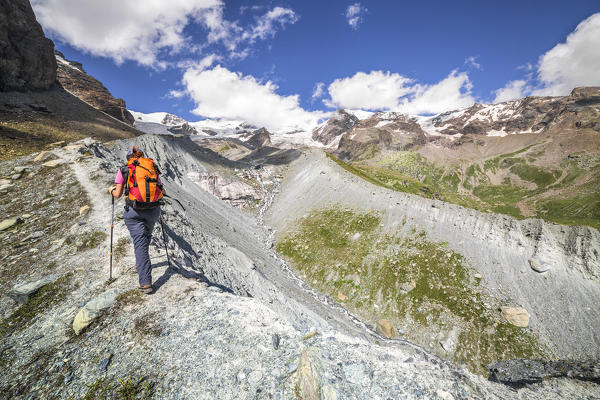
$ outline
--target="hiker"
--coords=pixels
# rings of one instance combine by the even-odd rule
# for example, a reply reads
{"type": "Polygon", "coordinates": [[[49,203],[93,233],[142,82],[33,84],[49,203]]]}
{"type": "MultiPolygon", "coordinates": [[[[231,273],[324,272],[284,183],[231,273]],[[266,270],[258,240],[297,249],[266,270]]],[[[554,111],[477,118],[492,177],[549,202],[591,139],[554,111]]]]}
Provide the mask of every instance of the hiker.
{"type": "Polygon", "coordinates": [[[165,192],[159,177],[159,172],[158,168],[152,159],[144,157],[144,152],[134,146],[127,154],[127,164],[119,169],[115,178],[114,185],[109,188],[109,193],[118,199],[125,193],[125,203],[124,220],[132,238],[134,246],[137,270],[139,281],[139,289],[148,295],[153,292],[151,270],[151,263],[149,253],[149,247],[154,226],[159,219],[161,210],[160,209],[161,200],[165,192]]]}

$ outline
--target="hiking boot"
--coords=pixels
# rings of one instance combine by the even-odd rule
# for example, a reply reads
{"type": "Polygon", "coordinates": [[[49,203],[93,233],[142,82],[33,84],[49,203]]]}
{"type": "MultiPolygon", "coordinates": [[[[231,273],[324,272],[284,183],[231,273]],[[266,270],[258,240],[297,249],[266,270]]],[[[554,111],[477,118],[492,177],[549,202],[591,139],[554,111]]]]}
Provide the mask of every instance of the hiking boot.
{"type": "Polygon", "coordinates": [[[153,292],[153,288],[151,284],[149,284],[147,285],[139,286],[138,289],[144,293],[146,294],[150,294],[153,292]]]}

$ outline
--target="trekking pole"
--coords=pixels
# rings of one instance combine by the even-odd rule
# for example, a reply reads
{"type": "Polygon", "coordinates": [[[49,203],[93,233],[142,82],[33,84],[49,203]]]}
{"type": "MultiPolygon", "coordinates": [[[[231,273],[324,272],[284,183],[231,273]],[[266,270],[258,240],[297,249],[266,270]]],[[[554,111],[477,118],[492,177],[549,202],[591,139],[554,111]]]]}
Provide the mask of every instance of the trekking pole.
{"type": "Polygon", "coordinates": [[[112,200],[112,211],[111,222],[110,229],[111,227],[110,244],[110,264],[109,277],[109,281],[112,281],[112,267],[113,245],[113,239],[114,219],[114,215],[115,199],[113,194],[114,188],[110,193],[112,200]]]}
{"type": "Polygon", "coordinates": [[[163,238],[163,243],[164,241],[166,255],[169,268],[171,267],[170,259],[168,253],[166,238],[163,221],[162,216],[161,214],[159,217],[159,219],[161,226],[163,238]]]}

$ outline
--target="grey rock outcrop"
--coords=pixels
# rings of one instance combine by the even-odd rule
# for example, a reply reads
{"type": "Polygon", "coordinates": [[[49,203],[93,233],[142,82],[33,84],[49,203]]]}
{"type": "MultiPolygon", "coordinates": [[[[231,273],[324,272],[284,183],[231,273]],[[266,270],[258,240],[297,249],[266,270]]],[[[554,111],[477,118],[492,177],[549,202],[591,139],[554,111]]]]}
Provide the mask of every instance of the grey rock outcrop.
{"type": "Polygon", "coordinates": [[[11,290],[7,293],[9,297],[16,301],[20,303],[25,303],[31,295],[38,291],[39,289],[48,284],[56,281],[60,277],[57,275],[50,275],[35,281],[22,284],[16,286],[11,290]]]}
{"type": "Polygon", "coordinates": [[[326,145],[331,144],[335,139],[337,137],[345,133],[353,127],[359,121],[357,117],[343,110],[338,110],[327,122],[326,124],[313,130],[312,135],[312,139],[326,145]]]}
{"type": "Polygon", "coordinates": [[[586,362],[566,360],[548,361],[544,361],[521,359],[512,360],[495,363],[488,366],[490,373],[490,380],[519,388],[528,384],[537,383],[549,378],[564,377],[575,379],[600,383],[600,361],[590,361],[586,362]]]}
{"type": "Polygon", "coordinates": [[[76,335],[79,335],[86,327],[90,325],[93,320],[97,318],[100,314],[102,312],[111,306],[115,301],[117,297],[117,290],[111,289],[95,297],[86,303],[84,307],[81,308],[74,318],[72,326],[76,335]]]}
{"type": "Polygon", "coordinates": [[[0,0],[0,91],[14,91],[47,90],[55,84],[57,67],[53,52],[54,48],[53,42],[46,38],[39,23],[38,23],[28,0],[0,0]]]}
{"type": "Polygon", "coordinates": [[[406,150],[425,143],[426,141],[426,136],[423,130],[413,117],[405,114],[390,112],[379,112],[368,118],[357,123],[341,137],[337,151],[340,157],[344,159],[357,159],[376,150],[406,150]]]}
{"type": "Polygon", "coordinates": [[[114,98],[105,86],[98,80],[86,73],[81,63],[73,61],[67,60],[61,52],[54,50],[58,67],[57,72],[57,80],[64,88],[79,98],[96,108],[129,125],[133,125],[134,121],[133,115],[127,110],[125,100],[118,98],[114,98]]]}
{"type": "Polygon", "coordinates": [[[178,125],[174,125],[167,128],[168,131],[174,134],[182,134],[189,135],[198,134],[197,130],[188,123],[184,121],[184,123],[178,125]]]}
{"type": "Polygon", "coordinates": [[[259,149],[271,145],[271,136],[268,130],[264,128],[262,128],[252,132],[249,139],[245,143],[249,145],[256,149],[259,149]]]}
{"type": "Polygon", "coordinates": [[[600,129],[598,118],[600,114],[600,87],[586,87],[582,88],[575,88],[569,96],[555,97],[540,97],[532,96],[503,103],[492,105],[475,104],[469,108],[459,112],[453,111],[441,114],[432,119],[433,126],[440,128],[439,132],[447,135],[462,134],[471,134],[484,135],[492,131],[509,133],[532,132],[543,132],[553,128],[590,128],[596,130],[600,129]]]}

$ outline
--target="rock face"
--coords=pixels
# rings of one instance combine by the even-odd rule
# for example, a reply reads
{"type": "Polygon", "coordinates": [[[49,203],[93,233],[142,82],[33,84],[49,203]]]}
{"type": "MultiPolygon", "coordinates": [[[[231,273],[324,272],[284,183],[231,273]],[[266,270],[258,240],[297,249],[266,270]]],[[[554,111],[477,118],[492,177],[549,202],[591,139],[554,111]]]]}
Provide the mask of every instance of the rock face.
{"type": "Polygon", "coordinates": [[[271,144],[270,135],[269,131],[264,128],[261,128],[251,133],[251,137],[246,141],[246,143],[256,149],[262,148],[271,144]]]}
{"type": "Polygon", "coordinates": [[[167,128],[168,131],[174,134],[184,134],[188,135],[197,134],[197,130],[188,123],[186,122],[183,123],[179,125],[174,125],[167,128]]]}
{"type": "Polygon", "coordinates": [[[54,48],[53,42],[45,37],[41,27],[36,19],[31,6],[28,0],[1,0],[0,5],[0,91],[13,91],[46,90],[55,84],[57,67],[53,52],[54,48]]]}
{"type": "Polygon", "coordinates": [[[575,88],[569,96],[557,97],[528,97],[503,103],[486,105],[476,104],[464,110],[447,112],[439,115],[430,120],[430,132],[439,133],[447,135],[464,134],[473,134],[495,136],[503,136],[508,134],[542,132],[554,127],[569,128],[588,128],[600,130],[599,120],[600,112],[600,87],[587,87],[583,88],[575,88]]]}
{"type": "Polygon", "coordinates": [[[67,60],[61,52],[55,50],[56,60],[58,65],[57,76],[58,82],[67,90],[94,107],[129,125],[133,125],[135,119],[126,108],[125,100],[118,98],[114,98],[102,83],[86,73],[81,64],[77,62],[67,60]]]}
{"type": "Polygon", "coordinates": [[[327,122],[326,124],[313,130],[312,139],[326,145],[331,144],[335,139],[337,137],[343,134],[352,128],[359,121],[357,117],[343,110],[338,110],[327,122]]]}
{"type": "Polygon", "coordinates": [[[426,141],[425,133],[414,117],[403,114],[391,112],[379,112],[369,118],[362,120],[357,123],[341,137],[338,148],[338,153],[341,159],[357,159],[375,151],[382,150],[406,150],[418,145],[423,145],[426,141]]]}
{"type": "Polygon", "coordinates": [[[600,363],[597,361],[590,361],[586,362],[565,360],[551,361],[544,361],[520,359],[511,360],[495,363],[488,366],[490,373],[490,380],[503,383],[510,386],[519,388],[529,384],[540,382],[545,379],[557,377],[569,377],[575,379],[600,383],[600,363]]]}
{"type": "Polygon", "coordinates": [[[226,178],[217,173],[196,173],[192,172],[187,175],[204,190],[229,203],[234,206],[244,208],[248,207],[253,203],[260,200],[261,196],[258,190],[252,186],[240,180],[236,180],[231,178],[226,178]]]}

